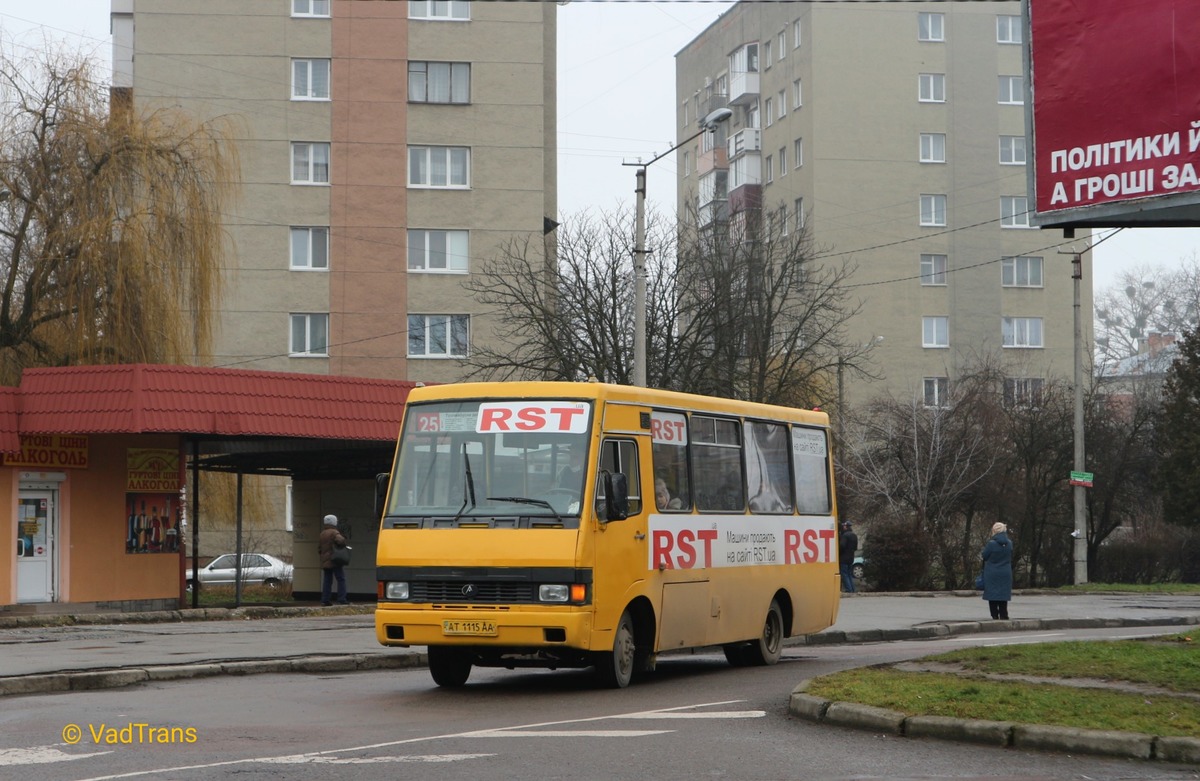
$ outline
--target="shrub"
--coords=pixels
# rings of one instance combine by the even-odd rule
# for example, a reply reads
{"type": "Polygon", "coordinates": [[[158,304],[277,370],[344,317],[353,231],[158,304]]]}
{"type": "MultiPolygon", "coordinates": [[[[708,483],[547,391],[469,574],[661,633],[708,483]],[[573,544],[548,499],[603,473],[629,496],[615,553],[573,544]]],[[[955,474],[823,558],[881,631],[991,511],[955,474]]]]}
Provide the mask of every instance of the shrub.
{"type": "Polygon", "coordinates": [[[868,566],[874,589],[880,591],[909,591],[929,588],[931,543],[921,526],[911,519],[881,519],[872,523],[870,534],[863,545],[863,556],[869,562],[868,566]]]}

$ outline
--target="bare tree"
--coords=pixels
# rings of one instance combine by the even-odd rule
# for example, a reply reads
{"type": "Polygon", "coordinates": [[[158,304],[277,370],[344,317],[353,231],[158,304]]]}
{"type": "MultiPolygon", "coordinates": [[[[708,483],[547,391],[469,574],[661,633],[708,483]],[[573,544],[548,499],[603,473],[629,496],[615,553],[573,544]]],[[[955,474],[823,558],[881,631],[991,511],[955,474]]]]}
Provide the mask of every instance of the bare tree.
{"type": "Polygon", "coordinates": [[[221,217],[237,176],[237,159],[225,125],[197,125],[175,110],[136,115],[126,99],[116,99],[110,112],[106,90],[85,58],[49,53],[34,61],[0,56],[0,257],[4,282],[0,292],[0,383],[16,383],[25,366],[143,361],[168,362],[208,353],[211,316],[217,298],[224,239],[221,217]]]}
{"type": "MultiPolygon", "coordinates": [[[[846,349],[841,329],[858,310],[844,289],[853,266],[818,266],[808,260],[809,248],[805,234],[766,236],[755,242],[728,242],[728,234],[710,234],[679,247],[673,226],[652,212],[647,218],[647,381],[650,386],[775,403],[803,405],[826,403],[831,399],[829,376],[840,360],[854,368],[865,365],[866,348],[846,349]]],[[[556,233],[556,260],[549,244],[531,239],[510,242],[465,284],[480,302],[494,307],[499,324],[497,345],[477,347],[468,360],[474,375],[505,379],[587,379],[629,384],[633,375],[633,218],[627,214],[610,213],[565,220],[556,233]]]]}
{"type": "Polygon", "coordinates": [[[989,394],[989,376],[967,376],[952,385],[945,406],[926,407],[917,395],[903,401],[888,395],[866,405],[847,429],[847,443],[843,456],[843,487],[856,502],[860,513],[912,519],[931,540],[946,584],[953,587],[971,571],[964,565],[976,553],[970,520],[974,517],[977,496],[1001,459],[993,437],[987,435],[994,416],[994,394],[989,394]]]}
{"type": "Polygon", "coordinates": [[[685,302],[684,318],[706,324],[695,332],[706,358],[690,377],[690,388],[705,393],[794,406],[830,406],[836,397],[835,379],[839,367],[861,377],[870,377],[869,354],[873,345],[852,344],[845,336],[845,324],[859,312],[861,304],[846,291],[855,268],[852,262],[820,263],[811,259],[815,253],[809,233],[803,229],[789,231],[782,217],[737,233],[737,227],[699,232],[681,249],[679,265],[688,271],[680,280],[679,294],[685,302]]]}
{"type": "Polygon", "coordinates": [[[1179,334],[1196,326],[1200,317],[1200,258],[1195,253],[1177,270],[1140,266],[1123,271],[1116,284],[1099,292],[1094,308],[1096,321],[1096,339],[1098,362],[1101,366],[1138,354],[1150,332],[1179,334]]]}

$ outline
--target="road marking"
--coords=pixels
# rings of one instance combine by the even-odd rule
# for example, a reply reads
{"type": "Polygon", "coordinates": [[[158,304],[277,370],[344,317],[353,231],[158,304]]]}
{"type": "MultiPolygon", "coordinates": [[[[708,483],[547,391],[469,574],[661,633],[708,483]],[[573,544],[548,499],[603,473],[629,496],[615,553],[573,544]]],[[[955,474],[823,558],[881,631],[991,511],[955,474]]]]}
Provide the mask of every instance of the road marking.
{"type": "Polygon", "coordinates": [[[255,757],[198,764],[133,771],[83,779],[78,781],[111,781],[148,776],[161,776],[191,770],[205,770],[258,763],[286,763],[304,758],[331,757],[349,752],[369,751],[419,743],[427,741],[469,738],[497,733],[515,733],[521,731],[531,731],[544,727],[551,727],[633,717],[646,713],[661,714],[669,717],[682,711],[696,711],[697,709],[737,704],[743,700],[724,701],[697,704],[653,711],[648,711],[528,724],[496,729],[462,732],[411,738],[302,754],[282,755],[275,757],[255,757]]]}
{"type": "Polygon", "coordinates": [[[397,763],[440,763],[492,757],[496,754],[437,754],[433,755],[415,755],[362,758],[346,758],[318,755],[297,755],[267,758],[258,761],[265,764],[370,764],[397,763]]]}
{"type": "Polygon", "coordinates": [[[654,711],[624,715],[618,718],[633,719],[741,719],[766,717],[766,712],[762,710],[752,710],[748,711],[721,711],[699,712],[682,712],[672,713],[661,711],[654,711]]]}
{"type": "Polygon", "coordinates": [[[0,766],[35,764],[45,764],[82,759],[112,753],[111,751],[106,751],[87,753],[68,753],[63,751],[58,747],[68,745],[64,744],[18,748],[0,749],[0,766]]]}
{"type": "Polygon", "coordinates": [[[503,729],[471,733],[471,738],[532,737],[643,737],[674,732],[674,730],[522,730],[503,729]]]}

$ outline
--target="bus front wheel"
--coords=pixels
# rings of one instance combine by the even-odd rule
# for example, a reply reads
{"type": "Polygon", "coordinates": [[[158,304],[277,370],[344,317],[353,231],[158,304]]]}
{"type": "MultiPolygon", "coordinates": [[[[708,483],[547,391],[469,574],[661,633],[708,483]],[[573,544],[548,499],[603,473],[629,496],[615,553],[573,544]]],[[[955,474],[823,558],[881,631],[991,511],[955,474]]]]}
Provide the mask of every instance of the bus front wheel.
{"type": "Polygon", "coordinates": [[[630,684],[634,670],[636,645],[633,621],[628,609],[622,615],[614,633],[613,650],[609,652],[601,652],[596,655],[596,672],[602,684],[609,688],[625,688],[630,684]]]}
{"type": "Polygon", "coordinates": [[[442,646],[430,646],[427,653],[429,669],[434,682],[439,686],[446,688],[457,688],[463,686],[469,677],[472,665],[468,653],[462,649],[442,646]]]}

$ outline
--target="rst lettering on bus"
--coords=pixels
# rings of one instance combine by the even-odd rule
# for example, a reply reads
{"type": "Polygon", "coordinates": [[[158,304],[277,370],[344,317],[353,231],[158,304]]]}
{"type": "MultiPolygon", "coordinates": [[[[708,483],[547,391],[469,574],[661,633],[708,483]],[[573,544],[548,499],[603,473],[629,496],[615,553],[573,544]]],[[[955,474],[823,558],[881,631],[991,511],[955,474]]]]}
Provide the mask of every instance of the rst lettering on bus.
{"type": "Polygon", "coordinates": [[[382,505],[378,552],[377,640],[387,646],[427,646],[431,675],[438,686],[463,686],[473,666],[593,668],[604,685],[624,688],[636,674],[652,671],[658,654],[679,649],[720,645],[732,665],[772,665],[779,659],[785,637],[822,631],[836,621],[839,599],[834,480],[826,413],[601,383],[456,383],[413,389],[408,398],[395,460],[382,505]]]}

